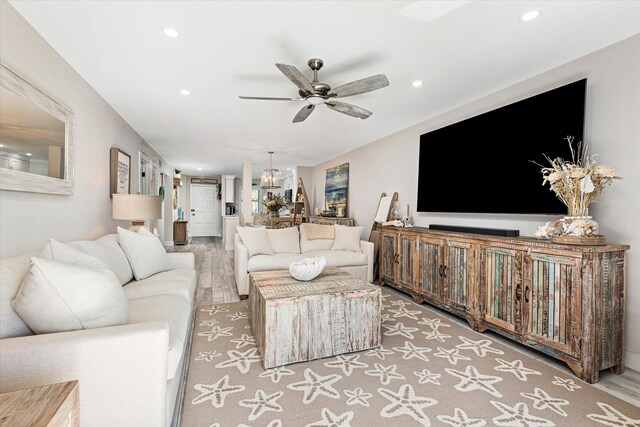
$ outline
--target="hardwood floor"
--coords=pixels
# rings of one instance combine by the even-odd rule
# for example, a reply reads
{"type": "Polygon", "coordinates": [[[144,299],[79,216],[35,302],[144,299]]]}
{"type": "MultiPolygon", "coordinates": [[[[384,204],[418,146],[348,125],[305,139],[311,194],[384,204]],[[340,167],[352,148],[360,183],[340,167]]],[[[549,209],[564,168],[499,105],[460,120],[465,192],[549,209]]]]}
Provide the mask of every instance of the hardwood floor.
{"type": "MultiPolygon", "coordinates": [[[[198,286],[196,298],[196,305],[203,305],[239,301],[234,275],[233,252],[224,250],[221,238],[217,237],[203,237],[201,238],[193,238],[188,245],[170,247],[167,252],[191,252],[195,253],[198,286]]],[[[640,407],[640,373],[627,368],[623,374],[618,375],[605,371],[601,372],[599,382],[592,385],[614,396],[640,407]]],[[[491,339],[498,341],[530,357],[541,361],[572,376],[574,375],[566,365],[541,353],[515,343],[489,331],[484,334],[491,335],[491,339]]],[[[452,321],[467,325],[466,321],[460,319],[434,307],[431,307],[439,314],[448,318],[452,321]]],[[[402,296],[409,297],[392,289],[402,296]]]]}
{"type": "Polygon", "coordinates": [[[196,305],[203,305],[239,301],[234,275],[233,251],[225,251],[220,237],[197,237],[191,239],[189,244],[181,246],[174,246],[168,249],[168,252],[193,252],[195,256],[198,286],[196,296],[196,305]]]}

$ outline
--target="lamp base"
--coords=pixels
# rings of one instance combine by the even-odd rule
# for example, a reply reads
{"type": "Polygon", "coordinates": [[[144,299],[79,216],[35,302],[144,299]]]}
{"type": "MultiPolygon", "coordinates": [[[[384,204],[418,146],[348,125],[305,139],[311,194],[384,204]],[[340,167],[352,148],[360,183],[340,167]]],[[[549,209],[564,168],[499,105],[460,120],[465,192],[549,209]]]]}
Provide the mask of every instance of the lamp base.
{"type": "Polygon", "coordinates": [[[147,228],[148,231],[149,229],[149,228],[145,226],[145,221],[141,220],[132,220],[132,226],[128,228],[129,231],[136,232],[141,228],[147,228]]]}

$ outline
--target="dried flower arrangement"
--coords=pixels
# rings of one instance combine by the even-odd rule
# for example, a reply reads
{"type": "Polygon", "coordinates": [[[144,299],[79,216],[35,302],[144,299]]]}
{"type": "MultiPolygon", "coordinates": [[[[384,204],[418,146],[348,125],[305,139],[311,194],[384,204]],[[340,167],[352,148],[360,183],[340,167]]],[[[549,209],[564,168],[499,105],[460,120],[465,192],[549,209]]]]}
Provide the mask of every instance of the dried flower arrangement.
{"type": "Polygon", "coordinates": [[[604,165],[596,165],[595,156],[590,154],[588,145],[579,142],[575,150],[573,146],[574,136],[567,136],[567,140],[571,154],[571,160],[566,160],[559,157],[553,159],[545,155],[551,166],[546,167],[542,165],[543,185],[549,183],[550,189],[568,207],[568,216],[552,225],[548,223],[540,228],[536,234],[539,237],[551,237],[555,235],[567,235],[577,237],[598,235],[598,224],[588,216],[588,208],[590,204],[598,200],[604,189],[610,185],[614,179],[622,179],[616,175],[615,167],[604,165]]]}
{"type": "Polygon", "coordinates": [[[262,203],[266,208],[268,213],[277,214],[280,209],[286,206],[284,199],[282,195],[273,195],[269,197],[265,196],[262,203]]]}
{"type": "Polygon", "coordinates": [[[589,203],[595,202],[606,187],[612,183],[614,179],[622,179],[615,175],[616,171],[614,167],[603,165],[596,165],[595,155],[590,155],[588,146],[579,142],[575,151],[573,147],[574,136],[567,136],[567,140],[571,153],[571,162],[560,157],[553,159],[545,156],[551,165],[550,167],[542,167],[543,185],[549,182],[550,188],[567,207],[569,216],[587,216],[589,203]]]}

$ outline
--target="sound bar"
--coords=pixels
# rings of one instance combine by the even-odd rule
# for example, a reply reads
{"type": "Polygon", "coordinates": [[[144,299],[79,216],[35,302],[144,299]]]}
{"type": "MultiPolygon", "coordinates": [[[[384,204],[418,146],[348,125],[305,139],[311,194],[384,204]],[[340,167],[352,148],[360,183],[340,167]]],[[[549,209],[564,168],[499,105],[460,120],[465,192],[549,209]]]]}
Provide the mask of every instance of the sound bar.
{"type": "Polygon", "coordinates": [[[429,229],[433,230],[458,232],[488,235],[508,237],[519,237],[519,230],[511,229],[483,228],[478,227],[458,226],[450,225],[434,224],[430,224],[429,229]]]}

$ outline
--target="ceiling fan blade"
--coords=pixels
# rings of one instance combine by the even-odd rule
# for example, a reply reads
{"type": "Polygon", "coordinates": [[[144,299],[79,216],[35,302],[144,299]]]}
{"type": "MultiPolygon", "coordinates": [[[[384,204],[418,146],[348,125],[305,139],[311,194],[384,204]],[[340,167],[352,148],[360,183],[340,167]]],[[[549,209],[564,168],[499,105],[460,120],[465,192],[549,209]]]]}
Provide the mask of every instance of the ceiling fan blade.
{"type": "Polygon", "coordinates": [[[291,65],[281,64],[277,63],[276,66],[285,76],[299,88],[305,92],[310,94],[314,92],[314,88],[309,81],[298,69],[291,65]]]}
{"type": "Polygon", "coordinates": [[[361,94],[382,88],[388,86],[389,82],[387,78],[384,74],[377,75],[355,81],[335,88],[331,90],[331,94],[335,94],[336,97],[346,97],[361,94]]]}
{"type": "Polygon", "coordinates": [[[363,108],[350,104],[338,101],[328,101],[324,103],[328,107],[334,110],[350,116],[362,119],[365,119],[372,115],[373,113],[363,108]]]}
{"type": "Polygon", "coordinates": [[[308,105],[304,107],[296,114],[296,115],[293,120],[293,123],[296,123],[304,121],[313,111],[315,107],[315,105],[308,105]]]}
{"type": "Polygon", "coordinates": [[[304,99],[300,98],[295,98],[275,97],[260,97],[244,96],[240,96],[238,97],[242,99],[259,100],[267,100],[288,101],[300,101],[304,99]]]}

